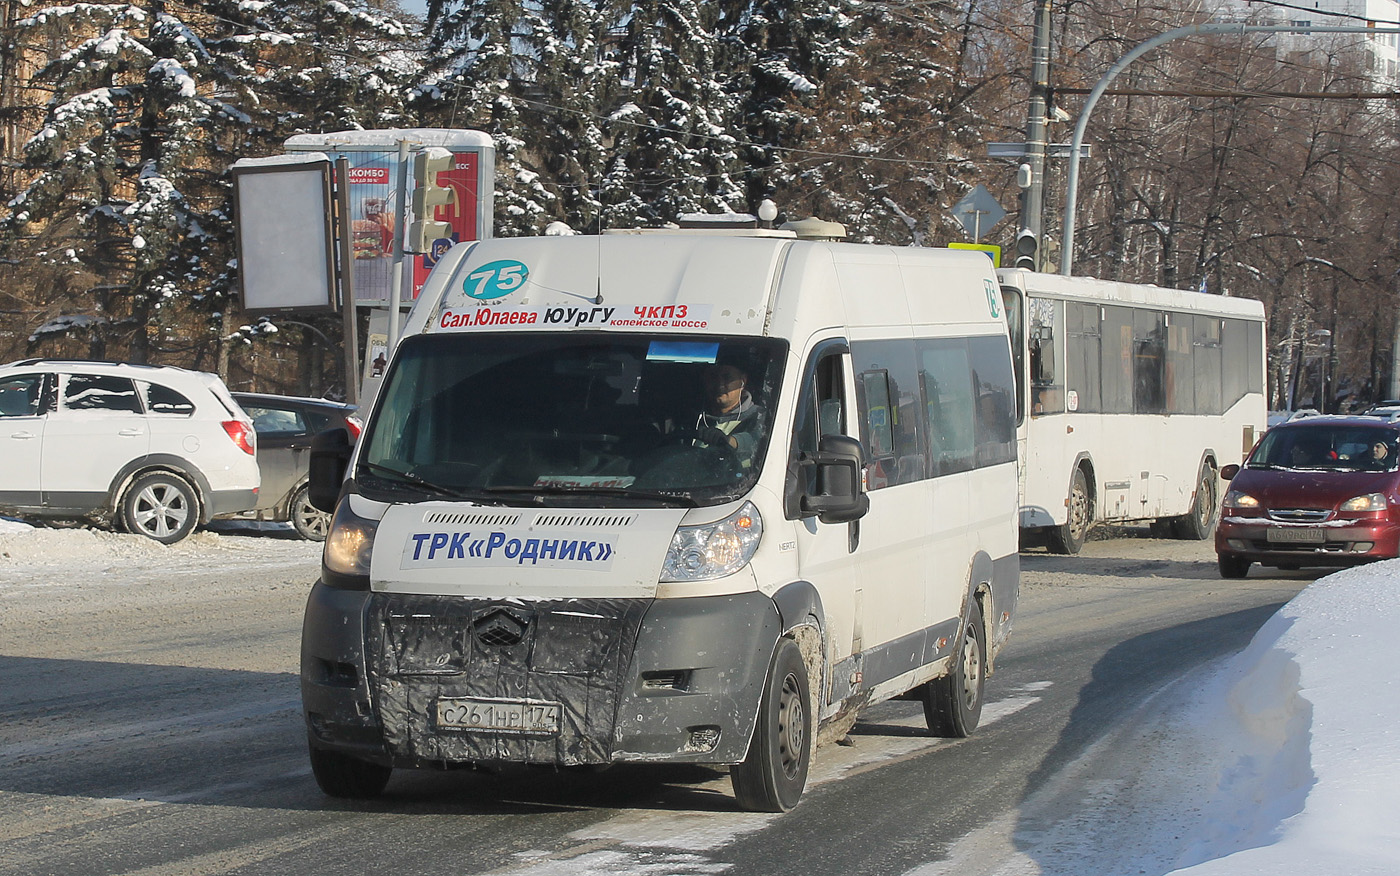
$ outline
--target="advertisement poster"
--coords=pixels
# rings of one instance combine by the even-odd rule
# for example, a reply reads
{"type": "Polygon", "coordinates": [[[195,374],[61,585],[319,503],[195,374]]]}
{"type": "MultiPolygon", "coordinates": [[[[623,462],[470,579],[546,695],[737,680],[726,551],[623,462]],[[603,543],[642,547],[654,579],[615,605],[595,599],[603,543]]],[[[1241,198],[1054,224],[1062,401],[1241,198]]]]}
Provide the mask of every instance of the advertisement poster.
{"type": "Polygon", "coordinates": [[[394,237],[396,226],[394,188],[396,152],[358,152],[350,154],[349,183],[350,220],[353,256],[353,282],[358,302],[384,304],[389,299],[394,237]]]}

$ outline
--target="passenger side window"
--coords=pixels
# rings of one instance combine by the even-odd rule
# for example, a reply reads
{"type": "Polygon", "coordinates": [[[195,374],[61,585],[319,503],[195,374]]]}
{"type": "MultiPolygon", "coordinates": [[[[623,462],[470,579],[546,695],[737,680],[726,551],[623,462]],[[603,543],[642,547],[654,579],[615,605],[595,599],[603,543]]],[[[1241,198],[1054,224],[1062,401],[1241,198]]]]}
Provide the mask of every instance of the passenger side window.
{"type": "Polygon", "coordinates": [[[831,344],[824,350],[819,350],[809,365],[799,392],[799,402],[795,417],[786,502],[786,517],[796,519],[802,515],[797,503],[801,494],[812,494],[816,490],[815,467],[798,465],[800,454],[817,452],[821,435],[847,434],[846,409],[843,361],[844,344],[831,344]]]}
{"type": "Polygon", "coordinates": [[[43,375],[36,374],[12,377],[0,382],[0,417],[21,417],[38,416],[40,412],[40,404],[43,375]]]}
{"type": "Polygon", "coordinates": [[[62,399],[62,409],[76,411],[113,411],[141,414],[143,410],[133,381],[129,378],[106,375],[75,375],[68,376],[62,399]]]}
{"type": "Polygon", "coordinates": [[[868,455],[867,485],[870,490],[918,481],[927,477],[926,425],[923,410],[921,379],[913,340],[893,340],[851,344],[857,376],[856,384],[868,455]]]}
{"type": "Polygon", "coordinates": [[[184,416],[191,416],[195,411],[195,406],[190,400],[180,393],[167,387],[156,384],[146,384],[147,410],[153,414],[184,416]]]}
{"type": "Polygon", "coordinates": [[[919,341],[922,378],[927,402],[926,409],[933,477],[974,469],[976,455],[973,425],[974,396],[966,342],[960,339],[919,341]]]}
{"type": "Polygon", "coordinates": [[[1013,376],[1010,370],[1004,340],[999,337],[975,337],[967,340],[972,372],[972,382],[976,400],[976,454],[978,467],[994,465],[1014,461],[1016,453],[1015,417],[1013,376]]]}

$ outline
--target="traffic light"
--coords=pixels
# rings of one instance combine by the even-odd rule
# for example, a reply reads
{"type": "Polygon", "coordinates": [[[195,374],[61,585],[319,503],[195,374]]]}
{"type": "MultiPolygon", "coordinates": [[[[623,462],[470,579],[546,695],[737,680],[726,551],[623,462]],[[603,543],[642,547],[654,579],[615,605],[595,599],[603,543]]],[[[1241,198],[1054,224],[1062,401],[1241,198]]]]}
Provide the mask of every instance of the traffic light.
{"type": "Polygon", "coordinates": [[[1024,229],[1018,234],[1015,244],[1016,255],[1015,262],[1015,267],[1034,271],[1038,270],[1037,261],[1038,240],[1036,234],[1028,229],[1024,229]]]}
{"type": "Polygon", "coordinates": [[[438,174],[453,169],[454,157],[450,151],[436,146],[417,153],[413,159],[412,221],[405,239],[405,250],[417,253],[429,252],[433,241],[451,237],[452,229],[449,223],[434,221],[436,207],[451,203],[456,195],[452,187],[439,185],[438,174]]]}

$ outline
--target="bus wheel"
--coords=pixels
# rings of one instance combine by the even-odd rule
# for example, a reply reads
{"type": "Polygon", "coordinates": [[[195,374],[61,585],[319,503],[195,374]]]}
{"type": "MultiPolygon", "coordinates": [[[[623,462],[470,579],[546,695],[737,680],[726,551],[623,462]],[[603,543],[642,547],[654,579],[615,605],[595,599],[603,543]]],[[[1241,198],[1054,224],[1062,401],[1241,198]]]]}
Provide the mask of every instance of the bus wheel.
{"type": "Polygon", "coordinates": [[[1049,532],[1048,545],[1050,552],[1061,554],[1077,554],[1085,541],[1090,524],[1091,512],[1091,503],[1086,479],[1082,469],[1076,468],[1073,477],[1067,505],[1067,520],[1063,526],[1051,528],[1049,532]]]}
{"type": "Polygon", "coordinates": [[[1173,520],[1173,532],[1177,538],[1189,540],[1203,540],[1210,536],[1215,520],[1218,492],[1215,470],[1207,463],[1203,463],[1198,479],[1195,497],[1189,513],[1173,520]]]}
{"type": "Polygon", "coordinates": [[[812,717],[808,708],[810,691],[806,667],[796,642],[785,637],[779,642],[764,689],[757,723],[745,760],[731,768],[731,780],[737,802],[742,808],[753,811],[776,812],[787,811],[796,805],[804,789],[810,762],[813,738],[812,717]]]}
{"type": "Polygon", "coordinates": [[[951,671],[946,675],[926,683],[921,691],[926,721],[932,734],[941,737],[963,738],[969,736],[978,725],[982,708],[986,668],[985,634],[980,606],[974,600],[969,619],[965,625],[958,653],[951,671]]]}
{"type": "Polygon", "coordinates": [[[309,752],[313,775],[320,789],[329,796],[354,799],[367,799],[377,797],[387,785],[392,771],[391,767],[365,761],[337,752],[330,751],[311,745],[309,752]]]}

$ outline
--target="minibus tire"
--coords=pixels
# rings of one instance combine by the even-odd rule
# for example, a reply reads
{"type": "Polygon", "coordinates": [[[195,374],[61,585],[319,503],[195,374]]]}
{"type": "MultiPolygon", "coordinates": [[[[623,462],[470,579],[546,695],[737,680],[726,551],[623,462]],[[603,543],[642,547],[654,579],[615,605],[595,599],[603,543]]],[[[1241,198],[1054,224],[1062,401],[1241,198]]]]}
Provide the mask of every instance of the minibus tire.
{"type": "Polygon", "coordinates": [[[986,667],[985,633],[980,605],[973,599],[969,617],[963,631],[953,665],[948,674],[924,684],[922,694],[926,722],[931,733],[937,737],[962,738],[969,737],[979,724],[983,701],[986,667]]]}
{"type": "Polygon", "coordinates": [[[764,688],[757,721],[745,761],[731,767],[731,780],[736,799],[741,808],[752,811],[779,812],[790,810],[797,804],[804,790],[810,763],[813,737],[808,674],[800,649],[792,639],[784,638],[779,640],[764,688]]]}
{"type": "Polygon", "coordinates": [[[313,775],[320,789],[328,796],[351,799],[369,799],[377,797],[385,789],[392,772],[391,767],[373,763],[311,745],[309,751],[313,775]]]}
{"type": "Polygon", "coordinates": [[[1092,501],[1083,469],[1076,468],[1073,475],[1067,505],[1067,520],[1063,526],[1053,527],[1048,531],[1047,547],[1051,553],[1071,555],[1079,552],[1086,538],[1092,518],[1092,501]]]}

